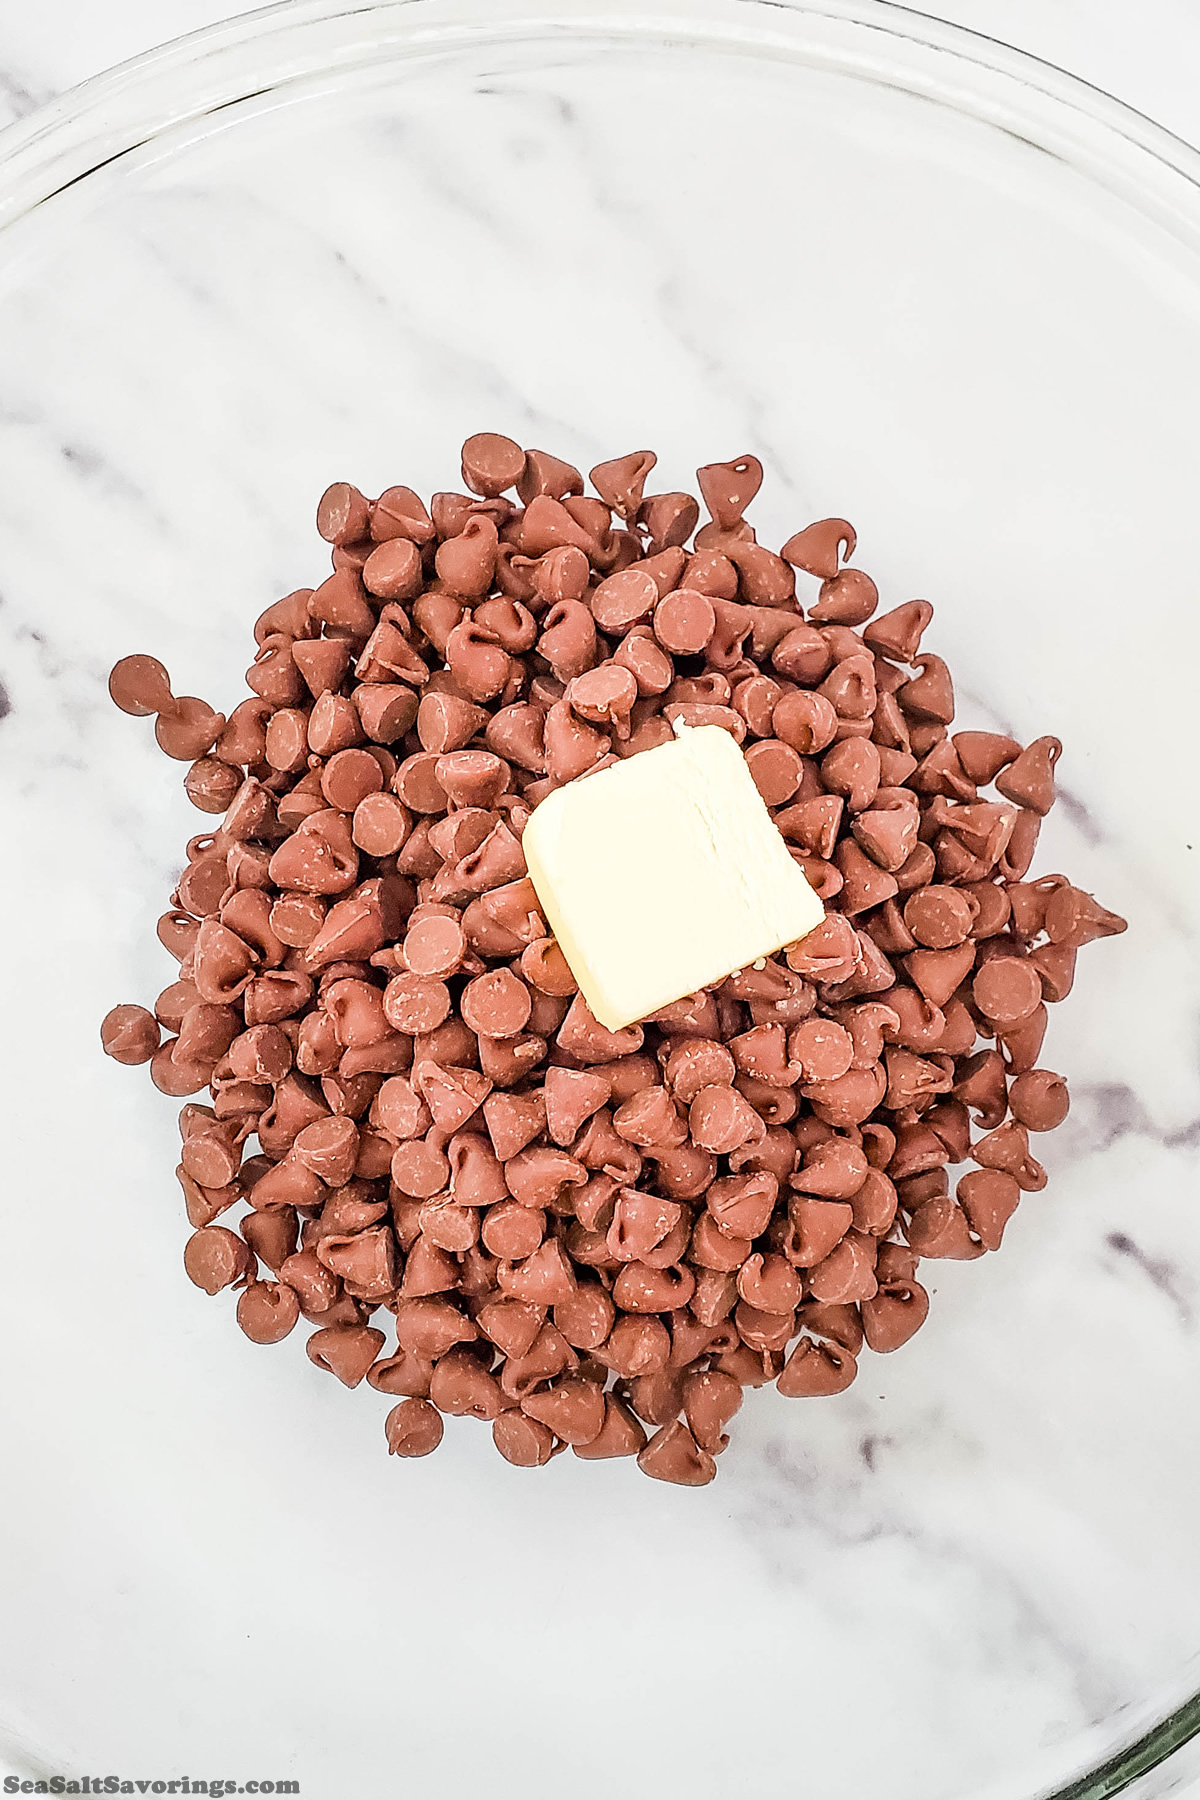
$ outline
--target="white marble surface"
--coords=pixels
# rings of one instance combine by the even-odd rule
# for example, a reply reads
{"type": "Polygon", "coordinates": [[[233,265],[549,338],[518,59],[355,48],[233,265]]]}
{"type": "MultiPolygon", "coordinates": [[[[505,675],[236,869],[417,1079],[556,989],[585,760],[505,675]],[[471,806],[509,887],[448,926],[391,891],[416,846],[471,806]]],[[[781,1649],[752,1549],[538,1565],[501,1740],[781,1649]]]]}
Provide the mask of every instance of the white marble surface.
{"type": "MultiPolygon", "coordinates": [[[[0,1331],[7,1365],[0,1761],[23,1773],[297,1777],[306,1796],[466,1793],[788,1800],[800,1790],[861,1800],[1028,1800],[1152,1722],[1200,1681],[1197,1662],[1200,1090],[1193,734],[1198,263],[1060,162],[899,92],[680,52],[457,61],[249,117],[76,187],[0,250],[0,673],[12,706],[1,725],[6,1009],[0,1087],[9,1101],[0,1331]],[[828,1405],[752,1397],[713,1488],[676,1494],[621,1468],[560,1459],[538,1477],[500,1465],[480,1428],[465,1424],[426,1465],[382,1456],[383,1397],[318,1377],[296,1337],[268,1354],[183,1279],[172,1106],[96,1053],[95,1022],[116,999],[151,996],[170,976],[152,927],[195,816],[144,727],[108,707],[102,677],[116,653],[155,650],[186,690],[233,702],[254,613],[320,567],[310,509],[328,478],[450,486],[461,437],[489,425],[588,463],[648,441],[673,485],[701,461],[753,447],[769,467],[756,523],[768,543],[820,513],[850,512],[889,601],[924,591],[939,607],[931,639],[959,672],[964,720],[1063,736],[1065,800],[1037,866],[1064,867],[1132,919],[1126,938],[1090,951],[1048,1047],[1076,1094],[1072,1120],[1046,1149],[1051,1187],[1024,1203],[1000,1257],[928,1270],[935,1310],[921,1337],[828,1405]],[[746,279],[744,247],[770,250],[766,278],[746,279]],[[746,184],[755,156],[790,180],[746,184]]],[[[1109,11],[1062,5],[1024,14],[1025,40],[1148,102],[1188,130],[1178,18],[1164,5],[1156,56],[1109,11]]],[[[0,22],[10,105],[202,17],[201,7],[159,5],[0,22]]],[[[1185,1790],[1188,1758],[1141,1786],[1143,1800],[1185,1790]]],[[[961,16],[993,27],[1002,9],[963,3],[961,16]]]]}
{"type": "MultiPolygon", "coordinates": [[[[1055,63],[1110,92],[1193,143],[1200,143],[1200,87],[1195,78],[1200,55],[1200,13],[1190,0],[1138,0],[1136,7],[1119,0],[941,0],[940,4],[915,9],[983,33],[1055,63]]],[[[166,41],[253,9],[230,5],[227,0],[106,0],[102,6],[79,0],[28,0],[7,6],[0,17],[0,124],[17,118],[73,84],[166,41]]],[[[605,0],[598,0],[593,10],[602,14],[605,0]]],[[[684,13],[687,0],[672,9],[684,13]]]]}

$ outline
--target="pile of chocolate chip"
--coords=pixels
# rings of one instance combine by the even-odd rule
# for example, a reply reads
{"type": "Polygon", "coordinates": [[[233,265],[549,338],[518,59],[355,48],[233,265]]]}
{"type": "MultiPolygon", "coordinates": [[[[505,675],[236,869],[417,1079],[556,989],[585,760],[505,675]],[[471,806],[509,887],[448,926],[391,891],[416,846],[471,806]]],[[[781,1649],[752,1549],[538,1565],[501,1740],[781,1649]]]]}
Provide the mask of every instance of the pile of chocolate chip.
{"type": "Polygon", "coordinates": [[[1068,1111],[1065,1080],[1039,1064],[1048,1006],[1070,992],[1078,948],[1125,925],[1061,875],[1027,878],[1061,745],[949,728],[955,712],[950,670],[921,644],[933,609],[918,599],[881,614],[845,520],[812,523],[774,554],[743,518],[763,475],[752,455],[697,471],[708,522],[690,493],[643,493],[655,456],[636,452],[581,474],[553,456],[483,433],[463,446],[463,494],[329,488],[317,512],[334,573],[262,613],[247,698],[226,717],[198,698],[175,698],[161,663],[133,655],[114,668],[109,690],[125,712],[154,715],[162,750],[189,763],[186,793],[220,824],[194,840],[158,936],[181,966],[154,1009],[120,1005],[103,1021],[103,1048],[179,1098],[209,1090],[212,1102],[182,1107],[180,1180],[191,1227],[184,1267],[207,1293],[237,1289],[237,1322],[255,1343],[278,1343],[304,1316],[315,1365],[399,1399],[385,1421],[391,1451],[422,1456],[440,1442],[443,1413],[483,1418],[509,1462],[538,1466],[569,1445],[580,1458],[634,1455],[647,1475],[692,1486],[710,1481],[744,1388],[772,1382],[786,1398],[838,1394],[854,1380],[860,1349],[896,1350],[927,1317],[918,1260],[994,1251],[1022,1194],[1045,1184],[1028,1135],[1055,1127],[1068,1111]],[[615,1033],[592,1016],[541,913],[520,847],[531,809],[557,786],[670,739],[678,722],[731,732],[787,844],[827,907],[824,924],[784,953],[615,1033]],[[816,579],[807,611],[796,600],[796,569],[816,579]]]}

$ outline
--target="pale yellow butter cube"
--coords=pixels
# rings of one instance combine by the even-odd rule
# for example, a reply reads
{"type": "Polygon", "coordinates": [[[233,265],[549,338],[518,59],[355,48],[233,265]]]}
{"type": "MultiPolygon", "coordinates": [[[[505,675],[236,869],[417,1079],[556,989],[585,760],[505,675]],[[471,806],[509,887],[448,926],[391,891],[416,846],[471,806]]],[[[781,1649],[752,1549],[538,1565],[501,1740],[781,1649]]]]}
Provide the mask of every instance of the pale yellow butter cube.
{"type": "Polygon", "coordinates": [[[706,725],[554,791],[537,807],[524,830],[523,851],[542,909],[591,1010],[603,1025],[615,1031],[737,971],[806,935],[822,921],[825,909],[792,857],[762,800],[740,749],[728,732],[706,725]]]}

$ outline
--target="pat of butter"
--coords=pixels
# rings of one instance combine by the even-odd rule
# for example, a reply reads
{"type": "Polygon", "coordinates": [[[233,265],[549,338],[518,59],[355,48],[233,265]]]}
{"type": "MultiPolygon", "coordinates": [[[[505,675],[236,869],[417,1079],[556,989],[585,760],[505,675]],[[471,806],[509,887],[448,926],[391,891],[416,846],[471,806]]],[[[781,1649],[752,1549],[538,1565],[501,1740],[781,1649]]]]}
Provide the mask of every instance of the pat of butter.
{"type": "Polygon", "coordinates": [[[771,819],[736,741],[718,726],[684,729],[677,739],[560,787],[537,806],[523,831],[523,852],[540,904],[587,1003],[601,1024],[614,1031],[716,982],[806,935],[822,921],[824,909],[771,819]]]}

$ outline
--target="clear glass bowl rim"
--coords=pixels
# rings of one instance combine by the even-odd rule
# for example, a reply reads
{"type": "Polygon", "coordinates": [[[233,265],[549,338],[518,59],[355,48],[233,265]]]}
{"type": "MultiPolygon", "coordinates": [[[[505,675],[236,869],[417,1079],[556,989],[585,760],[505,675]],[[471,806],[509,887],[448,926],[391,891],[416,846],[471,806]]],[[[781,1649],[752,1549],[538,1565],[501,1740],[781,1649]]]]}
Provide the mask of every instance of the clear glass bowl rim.
{"type": "MultiPolygon", "coordinates": [[[[381,50],[393,61],[451,53],[457,48],[564,34],[648,45],[668,40],[791,57],[918,93],[1025,137],[1112,189],[1186,245],[1200,251],[1200,151],[1135,109],[1075,75],[997,40],[886,0],[673,0],[608,0],[281,0],[272,5],[176,38],[72,88],[0,132],[0,252],[5,231],[58,194],[184,128],[204,129],[204,121],[247,101],[301,94],[305,85],[378,64],[381,50]]],[[[1200,1690],[1113,1756],[1046,1796],[1044,1800],[1109,1800],[1200,1734],[1200,1690]]]]}

